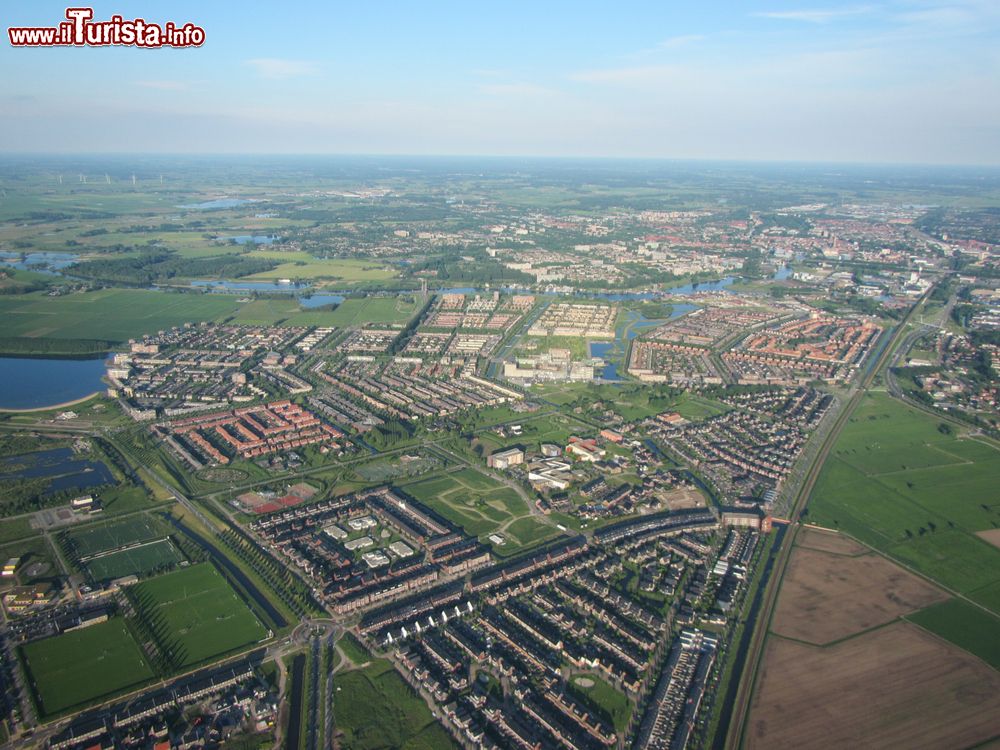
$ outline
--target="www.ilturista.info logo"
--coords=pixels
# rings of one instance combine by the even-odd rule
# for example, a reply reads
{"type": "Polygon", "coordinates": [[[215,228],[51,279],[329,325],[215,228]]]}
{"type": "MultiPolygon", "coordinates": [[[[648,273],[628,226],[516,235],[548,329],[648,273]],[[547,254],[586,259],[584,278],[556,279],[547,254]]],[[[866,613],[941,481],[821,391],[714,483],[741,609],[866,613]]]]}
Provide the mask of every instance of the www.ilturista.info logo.
{"type": "Polygon", "coordinates": [[[121,16],[114,15],[107,21],[95,22],[93,8],[66,8],[65,15],[67,20],[55,26],[45,27],[8,27],[8,34],[11,45],[17,47],[82,46],[131,46],[145,48],[176,47],[200,47],[205,41],[205,29],[191,23],[180,25],[170,22],[162,24],[148,22],[141,18],[126,20],[121,16]]]}

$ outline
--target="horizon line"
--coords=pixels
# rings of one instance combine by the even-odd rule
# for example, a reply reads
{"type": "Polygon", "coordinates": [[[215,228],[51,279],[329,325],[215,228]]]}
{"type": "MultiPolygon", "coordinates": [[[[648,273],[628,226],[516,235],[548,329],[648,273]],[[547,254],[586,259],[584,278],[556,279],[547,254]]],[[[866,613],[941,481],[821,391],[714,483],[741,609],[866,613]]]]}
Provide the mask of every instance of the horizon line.
{"type": "Polygon", "coordinates": [[[203,157],[226,158],[372,158],[523,160],[560,161],[650,162],[768,165],[836,166],[843,167],[898,167],[929,168],[1000,169],[1000,163],[881,161],[765,158],[745,157],[683,157],[661,156],[515,154],[368,152],[291,152],[237,151],[229,152],[195,151],[184,152],[176,151],[10,151],[0,150],[0,158],[19,157],[89,157],[102,158],[125,157],[173,157],[190,158],[203,157]]]}

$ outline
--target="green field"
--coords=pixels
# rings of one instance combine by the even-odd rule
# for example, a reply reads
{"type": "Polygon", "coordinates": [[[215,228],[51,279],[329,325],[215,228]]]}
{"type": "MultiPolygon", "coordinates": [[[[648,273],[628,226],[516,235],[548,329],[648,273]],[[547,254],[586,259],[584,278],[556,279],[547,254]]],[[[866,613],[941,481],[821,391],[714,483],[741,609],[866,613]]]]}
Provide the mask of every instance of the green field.
{"type": "Polygon", "coordinates": [[[329,325],[341,327],[362,326],[372,323],[405,324],[417,311],[420,304],[418,298],[405,296],[394,297],[370,297],[358,299],[347,299],[331,313],[329,325]]]}
{"type": "Polygon", "coordinates": [[[402,486],[403,490],[472,536],[483,537],[500,530],[509,541],[500,550],[509,554],[524,546],[533,544],[554,534],[555,529],[530,517],[525,501],[512,489],[473,469],[465,468],[456,472],[439,474],[402,486]]]}
{"type": "Polygon", "coordinates": [[[329,309],[304,309],[296,298],[291,297],[286,299],[258,299],[243,304],[232,318],[232,322],[237,324],[267,326],[279,324],[285,326],[335,326],[333,317],[335,312],[329,309]]]}
{"type": "Polygon", "coordinates": [[[595,674],[587,674],[582,677],[590,680],[594,683],[592,687],[583,687],[571,679],[568,683],[570,692],[577,697],[597,710],[605,719],[611,723],[617,733],[621,733],[627,725],[632,713],[632,705],[626,696],[603,679],[595,674]]]}
{"type": "Polygon", "coordinates": [[[590,341],[607,341],[607,338],[591,338],[587,339],[575,336],[525,336],[518,342],[517,349],[524,354],[539,354],[554,349],[566,349],[570,351],[571,357],[575,360],[590,359],[590,354],[588,345],[590,341]]]}
{"type": "Polygon", "coordinates": [[[134,574],[142,576],[180,562],[186,558],[167,538],[141,545],[141,546],[95,558],[86,564],[86,570],[93,581],[106,581],[134,574]]]}
{"type": "Polygon", "coordinates": [[[146,290],[110,289],[53,297],[40,293],[0,297],[0,314],[5,322],[5,336],[38,338],[91,339],[120,342],[184,323],[215,319],[235,312],[238,306],[236,296],[200,294],[179,294],[146,290]]]}
{"type": "Polygon", "coordinates": [[[264,280],[286,278],[303,281],[308,280],[329,280],[337,282],[336,286],[347,286],[365,282],[376,282],[394,278],[397,274],[391,269],[377,262],[346,259],[318,259],[304,252],[292,253],[285,253],[278,251],[261,250],[249,253],[247,257],[287,260],[271,270],[252,275],[246,278],[252,280],[264,280]]]}
{"type": "Polygon", "coordinates": [[[69,547],[77,557],[85,557],[124,546],[165,536],[162,525],[148,516],[142,515],[120,521],[99,524],[88,528],[67,532],[65,536],[69,547]]]}
{"type": "Polygon", "coordinates": [[[4,543],[38,534],[39,530],[32,528],[28,517],[19,517],[17,518],[8,518],[0,522],[0,543],[4,543]]]}
{"type": "Polygon", "coordinates": [[[573,383],[549,384],[532,387],[532,394],[560,406],[580,406],[590,411],[599,401],[603,409],[609,409],[628,421],[643,419],[667,411],[676,411],[689,420],[697,420],[723,413],[729,410],[728,406],[705,396],[688,393],[677,395],[662,387],[627,382],[622,384],[573,383]]]}
{"type": "Polygon", "coordinates": [[[21,584],[27,584],[39,580],[50,579],[58,575],[60,571],[53,551],[47,539],[42,536],[38,535],[0,546],[0,556],[5,560],[15,557],[21,558],[16,577],[21,584]]]}
{"type": "Polygon", "coordinates": [[[485,430],[478,432],[476,436],[483,447],[484,457],[498,450],[516,445],[532,447],[537,447],[544,443],[552,443],[565,446],[569,437],[575,435],[593,435],[594,428],[564,414],[553,413],[528,418],[519,422],[522,429],[520,435],[513,435],[503,438],[491,431],[485,430]]]}
{"type": "Polygon", "coordinates": [[[267,630],[211,563],[202,563],[153,578],[135,585],[131,591],[140,616],[149,624],[162,651],[176,667],[187,667],[259,641],[267,636],[267,630]]]}
{"type": "Polygon", "coordinates": [[[43,714],[52,715],[64,710],[123,690],[151,679],[154,675],[141,650],[121,618],[114,618],[106,622],[27,644],[22,650],[34,690],[43,714]]]}
{"type": "Polygon", "coordinates": [[[958,599],[952,599],[924,609],[907,616],[907,619],[940,636],[984,660],[996,669],[1000,669],[1000,619],[985,612],[979,608],[958,599]]]}
{"type": "Polygon", "coordinates": [[[881,393],[867,394],[841,433],[815,487],[808,506],[808,521],[843,530],[948,587],[1000,613],[1000,551],[972,533],[1000,526],[1000,500],[995,492],[1000,483],[1000,452],[988,443],[957,437],[953,429],[938,429],[941,422],[881,393]]]}
{"type": "Polygon", "coordinates": [[[388,661],[378,660],[363,669],[343,673],[334,678],[338,691],[333,706],[337,728],[345,734],[339,745],[347,750],[374,750],[386,748],[397,748],[403,750],[439,750],[456,747],[447,732],[434,719],[427,705],[399,676],[388,661]]]}
{"type": "Polygon", "coordinates": [[[442,463],[439,459],[431,455],[419,455],[411,460],[403,461],[398,457],[378,458],[368,462],[354,465],[354,472],[365,481],[372,482],[384,482],[402,477],[420,476],[440,468],[442,463]]]}

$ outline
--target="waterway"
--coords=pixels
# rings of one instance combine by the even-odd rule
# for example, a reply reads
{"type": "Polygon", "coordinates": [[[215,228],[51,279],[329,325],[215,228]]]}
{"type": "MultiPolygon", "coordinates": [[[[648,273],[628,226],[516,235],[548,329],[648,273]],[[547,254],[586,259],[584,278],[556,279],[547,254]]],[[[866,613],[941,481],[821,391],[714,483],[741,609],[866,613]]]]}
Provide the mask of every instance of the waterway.
{"type": "Polygon", "coordinates": [[[106,354],[91,359],[45,359],[0,357],[0,383],[4,384],[0,392],[0,409],[35,409],[53,406],[81,399],[94,393],[105,390],[105,386],[101,379],[104,375],[106,354]]]}
{"type": "Polygon", "coordinates": [[[661,290],[637,292],[599,292],[577,291],[555,291],[536,292],[530,289],[509,286],[499,287],[495,290],[473,287],[456,287],[433,290],[440,294],[479,294],[500,291],[510,294],[537,294],[559,296],[570,296],[605,300],[613,302],[634,301],[647,301],[673,295],[689,295],[697,292],[716,291],[726,291],[736,281],[736,277],[727,277],[715,281],[697,282],[671,287],[665,287],[661,290]]]}
{"type": "Polygon", "coordinates": [[[625,321],[617,328],[614,342],[589,342],[589,353],[591,357],[604,359],[605,364],[599,379],[607,382],[621,381],[617,364],[622,361],[628,350],[628,344],[645,330],[659,326],[667,320],[672,320],[697,308],[695,305],[687,303],[673,303],[670,315],[664,319],[647,319],[641,312],[634,310],[625,310],[625,321]]]}
{"type": "Polygon", "coordinates": [[[278,282],[223,281],[192,281],[190,286],[207,288],[213,291],[234,292],[267,292],[292,294],[305,289],[311,288],[310,284],[295,282],[284,283],[278,282]]]}

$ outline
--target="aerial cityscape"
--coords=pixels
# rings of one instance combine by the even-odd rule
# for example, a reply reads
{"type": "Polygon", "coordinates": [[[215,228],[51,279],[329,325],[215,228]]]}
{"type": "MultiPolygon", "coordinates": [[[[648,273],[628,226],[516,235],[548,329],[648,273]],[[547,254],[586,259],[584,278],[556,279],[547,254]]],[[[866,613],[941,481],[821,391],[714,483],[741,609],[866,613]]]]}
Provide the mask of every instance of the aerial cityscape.
{"type": "MultiPolygon", "coordinates": [[[[306,10],[262,10],[261,29],[190,2],[131,9],[95,7],[104,35],[63,48],[14,33],[50,25],[70,39],[78,9],[16,2],[0,59],[11,74],[0,89],[11,107],[0,133],[0,748],[543,750],[847,748],[990,748],[1000,742],[1000,165],[1000,60],[982,37],[996,39],[1000,13],[972,0],[947,6],[908,1],[861,7],[727,5],[727,14],[643,8],[676,32],[633,29],[589,6],[565,22],[581,42],[606,38],[606,54],[557,43],[543,56],[523,5],[503,15],[397,8],[382,28],[369,10],[346,10],[334,53],[304,28],[300,43],[279,37],[306,10]],[[845,115],[862,115],[871,90],[935,97],[936,77],[917,93],[902,72],[923,63],[950,65],[959,46],[985,67],[951,69],[957,88],[982,84],[982,95],[948,122],[900,131],[881,160],[870,151],[899,124],[892,118],[817,133],[809,127],[811,95],[787,100],[772,135],[743,141],[699,125],[708,116],[669,71],[701,69],[708,93],[742,81],[711,45],[718,34],[746,64],[763,64],[748,38],[768,42],[774,69],[812,68],[797,45],[811,34],[824,67],[846,65],[836,82],[819,77],[845,115]],[[670,149],[645,131],[664,111],[623,103],[621,140],[607,139],[608,120],[584,121],[562,142],[549,132],[577,110],[569,89],[622,82],[636,96],[668,92],[697,110],[670,149]],[[393,59],[445,18],[472,37],[414,58],[414,70],[355,70],[384,101],[376,106],[328,56],[379,48],[393,59]],[[901,58],[863,84],[832,48],[904,50],[934,27],[923,57],[901,58]],[[55,77],[94,78],[94,109],[80,111],[73,142],[60,135],[72,116],[55,77]],[[120,35],[144,18],[163,24],[167,49],[143,50],[120,35]],[[453,56],[514,110],[469,98],[453,56]],[[505,33],[526,43],[525,60],[550,79],[529,79],[497,41],[505,33]],[[435,111],[412,109],[407,76],[425,75],[435,111]],[[113,80],[163,98],[113,98],[113,80]],[[245,85],[259,87],[261,110],[240,109],[245,85]],[[276,45],[266,54],[240,46],[268,32],[276,45]],[[376,110],[393,116],[383,128],[368,119],[376,110]]],[[[622,94],[593,92],[595,108],[615,109],[622,94]]]]}

